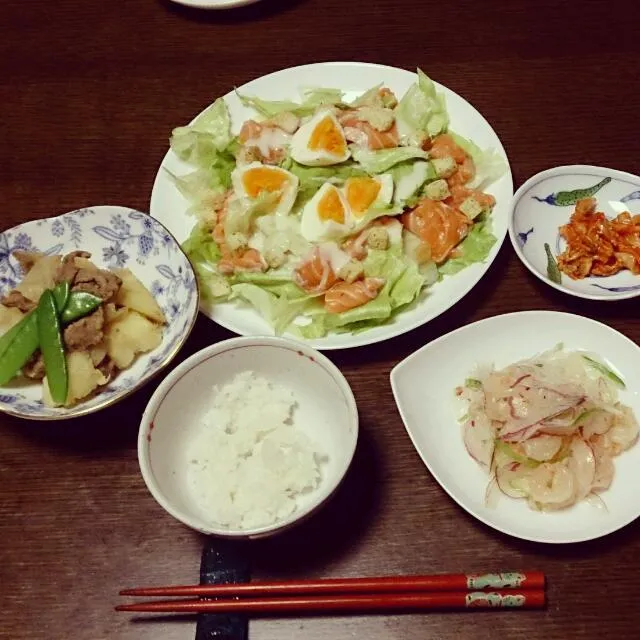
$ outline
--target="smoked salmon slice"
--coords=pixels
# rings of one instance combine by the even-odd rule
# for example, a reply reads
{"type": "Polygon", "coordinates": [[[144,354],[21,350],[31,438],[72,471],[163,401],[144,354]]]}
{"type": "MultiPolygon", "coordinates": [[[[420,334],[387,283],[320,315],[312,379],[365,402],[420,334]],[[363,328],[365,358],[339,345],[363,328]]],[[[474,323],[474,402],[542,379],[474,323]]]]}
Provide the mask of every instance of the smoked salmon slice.
{"type": "Polygon", "coordinates": [[[462,147],[461,147],[456,143],[451,135],[447,134],[439,134],[432,142],[429,151],[429,155],[433,158],[453,157],[457,164],[462,164],[468,156],[462,147]]]}
{"type": "Polygon", "coordinates": [[[336,277],[329,261],[324,258],[316,246],[310,258],[294,269],[294,281],[299,287],[308,292],[313,293],[322,293],[334,285],[337,281],[336,277]]]}
{"type": "Polygon", "coordinates": [[[472,222],[462,213],[442,202],[424,199],[418,205],[415,209],[402,215],[401,220],[405,227],[430,246],[432,260],[439,264],[445,261],[452,251],[468,234],[472,222]]]}
{"type": "Polygon", "coordinates": [[[219,261],[217,267],[219,272],[224,275],[230,275],[240,272],[265,272],[268,266],[260,253],[255,249],[250,248],[230,253],[226,253],[219,261]]]}
{"type": "Polygon", "coordinates": [[[343,282],[336,283],[326,292],[324,300],[324,306],[325,310],[331,313],[340,313],[360,306],[377,297],[379,291],[384,284],[384,280],[380,278],[366,278],[363,280],[359,280],[350,284],[343,282]]]}
{"type": "Polygon", "coordinates": [[[379,131],[367,122],[360,120],[356,114],[347,113],[339,119],[344,129],[345,136],[347,140],[366,147],[371,150],[378,150],[388,148],[393,148],[399,146],[399,134],[395,123],[386,131],[379,131]]]}
{"type": "Polygon", "coordinates": [[[467,198],[472,197],[485,209],[490,209],[495,205],[496,201],[494,197],[489,194],[484,193],[480,191],[467,188],[461,185],[455,185],[450,188],[450,197],[445,200],[445,203],[457,209],[467,198]]]}

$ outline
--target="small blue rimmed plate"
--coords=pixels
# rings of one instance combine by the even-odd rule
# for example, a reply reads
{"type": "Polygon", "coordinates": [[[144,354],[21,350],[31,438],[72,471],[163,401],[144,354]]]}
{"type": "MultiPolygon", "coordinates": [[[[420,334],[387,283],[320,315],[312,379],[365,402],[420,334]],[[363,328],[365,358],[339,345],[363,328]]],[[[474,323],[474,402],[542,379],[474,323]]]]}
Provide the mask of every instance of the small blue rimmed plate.
{"type": "Polygon", "coordinates": [[[568,222],[578,199],[594,196],[598,202],[598,209],[611,218],[624,211],[634,214],[640,214],[640,177],[616,170],[586,165],[568,165],[547,170],[533,176],[518,189],[514,197],[509,225],[509,236],[517,254],[526,267],[537,277],[552,287],[574,296],[594,300],[612,301],[626,299],[640,295],[640,278],[626,269],[608,277],[591,276],[580,280],[574,280],[564,274],[560,274],[560,282],[556,282],[548,275],[548,255],[544,245],[548,245],[554,258],[564,251],[566,244],[559,232],[559,227],[568,222]]]}
{"type": "Polygon", "coordinates": [[[147,214],[121,206],[96,206],[77,210],[55,217],[27,222],[0,233],[0,298],[15,287],[22,277],[21,267],[12,254],[16,250],[35,251],[49,255],[62,254],[82,250],[89,252],[94,263],[101,268],[129,268],[151,292],[163,311],[167,320],[162,343],[153,351],[140,355],[129,368],[120,372],[101,392],[68,408],[45,406],[42,400],[42,384],[18,378],[0,388],[0,411],[19,417],[34,420],[61,420],[89,414],[116,403],[132,393],[158,373],[173,359],[185,342],[196,320],[198,309],[198,288],[192,267],[177,241],[163,225],[147,214]]]}

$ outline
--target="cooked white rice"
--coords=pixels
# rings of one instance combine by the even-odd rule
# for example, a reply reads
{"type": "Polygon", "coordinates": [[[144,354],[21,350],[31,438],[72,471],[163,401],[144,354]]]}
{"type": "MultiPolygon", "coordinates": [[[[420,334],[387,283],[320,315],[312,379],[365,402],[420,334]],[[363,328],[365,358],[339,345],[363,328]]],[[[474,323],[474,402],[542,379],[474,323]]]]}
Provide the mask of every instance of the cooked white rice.
{"type": "Polygon", "coordinates": [[[200,427],[189,444],[189,485],[200,510],[210,521],[231,529],[247,529],[272,524],[287,517],[296,510],[298,497],[317,488],[321,480],[320,464],[323,457],[315,450],[314,443],[295,425],[295,411],[297,402],[291,390],[273,383],[251,371],[239,373],[231,382],[214,389],[211,407],[201,418],[200,427]]]}

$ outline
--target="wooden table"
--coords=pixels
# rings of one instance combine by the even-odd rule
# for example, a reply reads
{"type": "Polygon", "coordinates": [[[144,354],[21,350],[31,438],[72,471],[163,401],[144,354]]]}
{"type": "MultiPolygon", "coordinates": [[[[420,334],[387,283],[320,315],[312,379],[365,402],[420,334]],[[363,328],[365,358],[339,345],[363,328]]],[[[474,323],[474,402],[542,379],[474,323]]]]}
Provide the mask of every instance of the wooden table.
{"type": "MultiPolygon", "coordinates": [[[[639,173],[637,134],[640,66],[640,43],[632,15],[621,3],[514,0],[504,3],[385,0],[346,4],[337,0],[267,0],[242,10],[202,13],[159,1],[4,0],[0,5],[0,126],[2,130],[0,209],[3,227],[93,204],[123,204],[146,209],[153,180],[173,126],[185,122],[218,95],[257,76],[287,66],[321,60],[361,59],[410,68],[418,66],[472,102],[494,126],[508,151],[517,185],[539,170],[562,163],[593,163],[639,173]]],[[[354,464],[336,499],[313,519],[284,536],[251,545],[253,577],[297,577],[451,572],[512,568],[538,568],[548,573],[550,606],[546,612],[385,616],[258,621],[251,625],[252,640],[430,638],[436,640],[506,637],[537,639],[637,638],[636,576],[640,568],[639,523],[593,543],[562,547],[532,544],[503,536],[467,516],[430,477],[406,435],[392,398],[387,375],[395,362],[443,332],[497,313],[526,309],[558,309],[594,316],[638,340],[637,304],[586,305],[557,294],[528,275],[507,242],[484,281],[464,301],[426,327],[377,347],[330,354],[351,382],[361,413],[361,439],[354,464]]],[[[203,539],[166,515],[148,493],[139,474],[135,446],[139,417],[153,388],[147,388],[111,410],[66,424],[38,424],[0,417],[0,591],[2,596],[1,639],[180,640],[194,637],[192,621],[137,621],[113,611],[118,589],[130,585],[196,582],[203,539]]],[[[229,334],[202,317],[181,358],[229,334]]]]}

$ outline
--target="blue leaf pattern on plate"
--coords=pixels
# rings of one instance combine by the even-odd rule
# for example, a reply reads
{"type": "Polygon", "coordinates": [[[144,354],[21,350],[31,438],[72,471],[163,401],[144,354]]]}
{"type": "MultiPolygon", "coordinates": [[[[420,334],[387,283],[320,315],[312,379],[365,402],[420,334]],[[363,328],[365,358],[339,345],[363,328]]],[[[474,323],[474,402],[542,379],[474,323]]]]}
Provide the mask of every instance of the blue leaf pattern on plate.
{"type": "Polygon", "coordinates": [[[620,293],[632,291],[640,290],[640,285],[627,286],[609,287],[597,284],[592,284],[592,286],[601,289],[606,290],[611,292],[620,293]]]}
{"type": "MultiPolygon", "coordinates": [[[[138,265],[144,265],[147,275],[145,280],[169,321],[164,331],[164,340],[155,352],[140,356],[141,366],[134,377],[131,370],[123,372],[97,396],[98,400],[124,393],[154,373],[178,347],[197,313],[197,286],[191,266],[178,244],[161,224],[143,213],[118,207],[83,208],[55,218],[25,223],[0,234],[0,297],[14,287],[22,276],[19,264],[11,254],[17,249],[33,250],[53,255],[85,248],[93,253],[96,260],[114,268],[129,268],[137,274],[138,265]],[[149,269],[161,277],[152,279],[149,269]],[[51,245],[52,238],[57,240],[51,245]]],[[[16,393],[6,388],[0,390],[0,403],[9,411],[26,415],[51,416],[72,411],[44,406],[40,397],[34,397],[34,392],[16,393]]]]}
{"type": "Polygon", "coordinates": [[[638,190],[631,193],[624,197],[620,200],[621,202],[626,203],[633,200],[640,200],[640,190],[638,190]]]}
{"type": "Polygon", "coordinates": [[[517,234],[518,242],[519,246],[522,247],[527,243],[528,237],[532,232],[533,234],[534,229],[532,226],[528,231],[524,232],[520,232],[517,234]]]}

